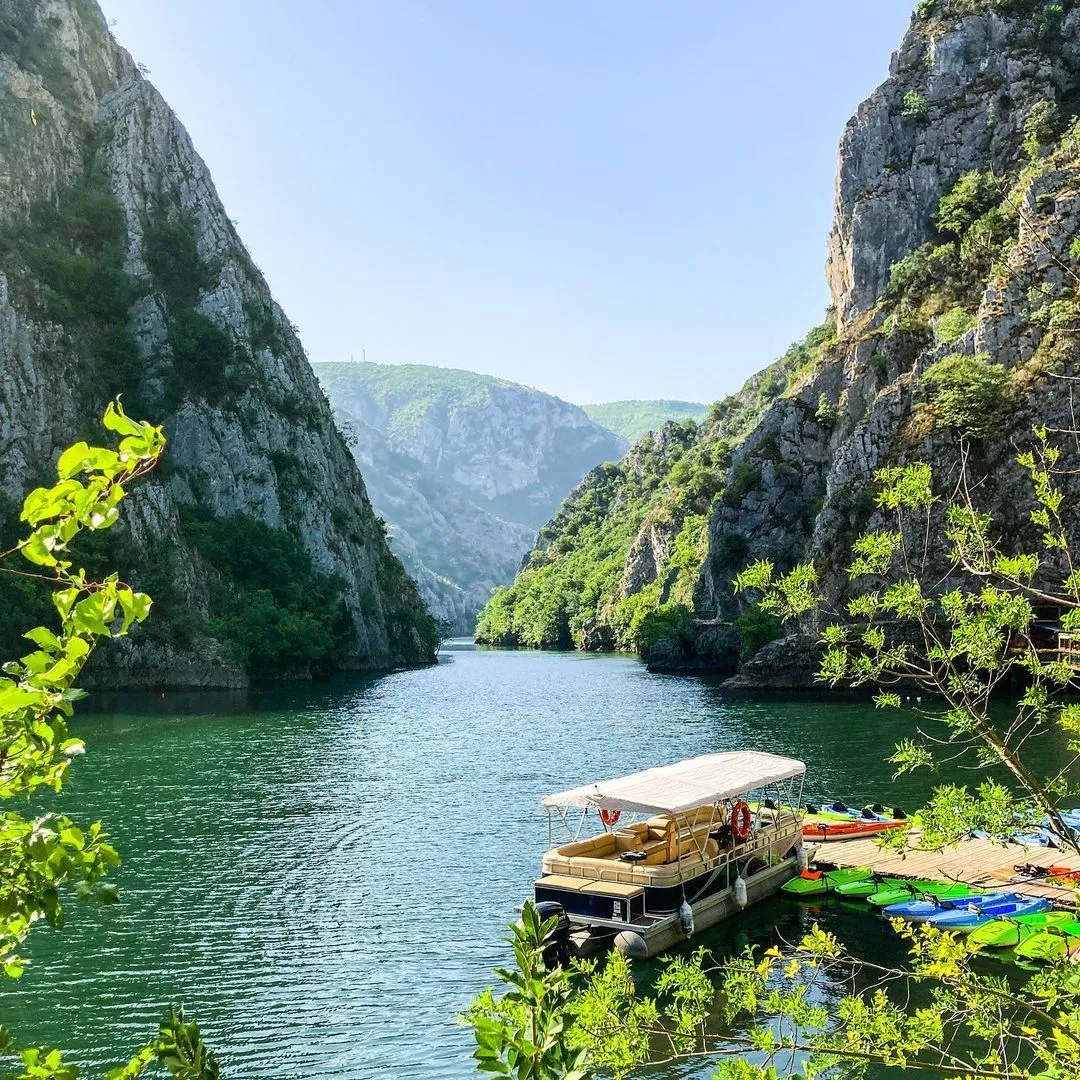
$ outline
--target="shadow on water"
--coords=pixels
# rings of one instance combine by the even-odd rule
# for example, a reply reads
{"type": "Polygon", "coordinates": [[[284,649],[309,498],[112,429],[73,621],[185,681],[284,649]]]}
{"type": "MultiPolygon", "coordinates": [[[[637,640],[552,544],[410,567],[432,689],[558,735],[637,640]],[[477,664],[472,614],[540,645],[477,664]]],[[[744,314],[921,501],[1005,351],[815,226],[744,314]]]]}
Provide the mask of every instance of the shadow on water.
{"type": "MultiPolygon", "coordinates": [[[[449,1078],[472,1077],[470,1038],[451,1019],[490,979],[490,968],[506,961],[505,925],[531,888],[547,836],[539,796],[588,780],[720,749],[760,748],[800,757],[809,764],[807,798],[916,804],[927,795],[930,778],[918,775],[893,782],[885,758],[896,739],[912,732],[915,719],[881,712],[860,701],[733,697],[712,680],[650,674],[631,657],[487,650],[451,641],[435,667],[222,694],[95,695],[74,726],[89,744],[60,803],[80,820],[103,819],[122,854],[120,905],[73,908],[63,933],[40,930],[32,937],[32,968],[4,997],[4,1021],[20,1038],[70,1046],[91,1075],[139,1044],[169,1002],[184,1002],[220,1049],[230,1077],[449,1078]]],[[[711,932],[701,941],[723,956],[752,944],[795,939],[816,915],[776,899],[711,932]]],[[[852,946],[878,956],[898,946],[883,923],[858,912],[826,909],[821,916],[852,946]]],[[[652,1077],[704,1077],[711,1070],[698,1064],[654,1070],[652,1077]]]]}

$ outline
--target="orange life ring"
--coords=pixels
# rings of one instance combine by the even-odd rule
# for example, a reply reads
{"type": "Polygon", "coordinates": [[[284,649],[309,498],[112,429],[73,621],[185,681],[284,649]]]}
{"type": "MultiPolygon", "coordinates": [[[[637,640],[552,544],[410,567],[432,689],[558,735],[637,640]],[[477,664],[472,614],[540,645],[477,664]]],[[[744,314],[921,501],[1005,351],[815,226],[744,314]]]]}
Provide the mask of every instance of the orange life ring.
{"type": "Polygon", "coordinates": [[[601,820],[606,827],[610,828],[617,823],[621,815],[621,811],[615,810],[601,809],[599,812],[601,820]]]}
{"type": "Polygon", "coordinates": [[[749,836],[752,823],[752,815],[749,805],[744,801],[739,801],[732,807],[730,825],[732,836],[737,842],[744,842],[749,836]]]}

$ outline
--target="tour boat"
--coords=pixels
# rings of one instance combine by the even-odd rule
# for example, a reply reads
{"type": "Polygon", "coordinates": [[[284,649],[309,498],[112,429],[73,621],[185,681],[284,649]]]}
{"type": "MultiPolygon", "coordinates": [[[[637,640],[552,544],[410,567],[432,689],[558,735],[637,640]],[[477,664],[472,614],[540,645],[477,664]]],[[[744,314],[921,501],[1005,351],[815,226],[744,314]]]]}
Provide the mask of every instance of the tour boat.
{"type": "Polygon", "coordinates": [[[664,951],[777,890],[798,871],[801,813],[802,793],[805,765],[801,761],[765,752],[746,751],[711,754],[609,780],[591,783],[542,798],[548,816],[549,849],[543,857],[541,877],[534,883],[534,896],[546,916],[559,915],[563,950],[576,955],[588,955],[613,945],[627,956],[646,957],[664,951]],[[750,798],[783,808],[766,815],[751,812],[750,798]],[[594,812],[603,831],[582,838],[594,812]]]}

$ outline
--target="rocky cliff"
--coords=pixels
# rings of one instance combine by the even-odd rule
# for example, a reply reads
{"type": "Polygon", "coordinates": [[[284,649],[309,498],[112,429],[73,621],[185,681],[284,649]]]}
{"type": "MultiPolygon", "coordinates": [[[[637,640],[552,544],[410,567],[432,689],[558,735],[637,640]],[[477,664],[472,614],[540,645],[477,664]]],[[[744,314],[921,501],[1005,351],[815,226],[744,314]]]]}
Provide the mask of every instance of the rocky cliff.
{"type": "Polygon", "coordinates": [[[215,191],[213,180],[178,119],[113,38],[94,0],[7,0],[0,12],[0,481],[10,503],[46,473],[61,447],[79,437],[92,437],[106,399],[122,392],[129,411],[163,423],[170,443],[160,474],[142,484],[107,555],[158,598],[149,631],[99,659],[98,679],[128,685],[238,685],[254,672],[303,674],[319,666],[376,667],[432,660],[433,626],[372,512],[359,471],[337,429],[296,334],[246,251],[215,191]]]}
{"type": "MultiPolygon", "coordinates": [[[[1080,325],[1080,130],[1073,118],[1080,105],[1080,13],[1075,4],[1014,0],[922,0],[892,62],[889,79],[859,109],[843,134],[827,272],[835,308],[830,323],[712,412],[693,437],[684,454],[729,458],[711,501],[694,565],[670,541],[672,527],[696,507],[686,492],[701,468],[694,459],[680,475],[676,465],[657,482],[623,478],[623,499],[647,498],[641,525],[603,556],[619,566],[589,603],[560,601],[570,635],[581,647],[637,646],[654,666],[742,669],[746,685],[783,685],[804,682],[812,668],[794,640],[768,642],[778,631],[731,591],[731,577],[750,560],[768,558],[782,568],[813,557],[835,602],[845,599],[850,542],[862,529],[884,523],[873,503],[875,469],[918,459],[930,462],[943,492],[957,479],[962,436],[980,495],[1006,535],[1030,542],[1030,497],[1014,457],[1035,421],[1070,428],[1070,383],[1055,376],[1074,374],[1080,325]],[[618,620],[634,596],[636,627],[618,620]],[[682,580],[681,596],[672,597],[665,584],[682,580]]],[[[481,620],[497,639],[523,642],[530,611],[551,603],[553,592],[535,582],[583,556],[596,521],[577,521],[571,533],[556,518],[512,589],[497,596],[481,620]]],[[[596,492],[582,489],[575,498],[586,508],[596,492]]]]}
{"type": "Polygon", "coordinates": [[[580,408],[530,388],[475,373],[429,366],[328,363],[314,365],[364,472],[376,511],[391,525],[392,544],[414,578],[433,613],[458,633],[471,634],[477,613],[497,586],[509,583],[535,539],[538,525],[552,516],[565,496],[597,462],[619,458],[628,444],[588,418],[580,408]]]}

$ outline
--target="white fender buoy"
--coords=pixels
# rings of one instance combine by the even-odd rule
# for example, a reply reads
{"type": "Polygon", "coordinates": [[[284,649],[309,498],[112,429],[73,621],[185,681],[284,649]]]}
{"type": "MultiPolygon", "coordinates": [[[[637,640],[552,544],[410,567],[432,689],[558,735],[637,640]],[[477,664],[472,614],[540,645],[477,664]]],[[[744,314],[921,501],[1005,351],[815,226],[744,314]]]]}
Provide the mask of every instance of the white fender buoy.
{"type": "Polygon", "coordinates": [[[643,937],[637,933],[630,931],[622,931],[615,937],[615,946],[622,955],[634,959],[644,959],[648,957],[648,947],[643,937]]]}
{"type": "Polygon", "coordinates": [[[678,914],[683,931],[687,936],[691,936],[694,931],[694,922],[693,909],[686,899],[684,898],[678,910],[678,914]]]}
{"type": "Polygon", "coordinates": [[[740,910],[745,909],[748,903],[747,887],[744,879],[741,875],[736,878],[733,889],[735,902],[740,910]]]}
{"type": "Polygon", "coordinates": [[[800,844],[797,850],[798,864],[801,873],[809,869],[810,855],[810,849],[804,845],[800,844]]]}

